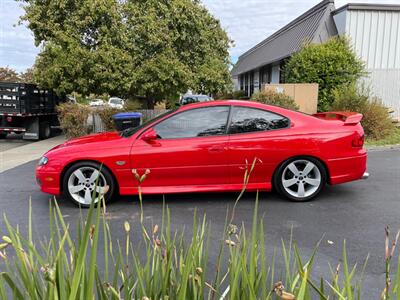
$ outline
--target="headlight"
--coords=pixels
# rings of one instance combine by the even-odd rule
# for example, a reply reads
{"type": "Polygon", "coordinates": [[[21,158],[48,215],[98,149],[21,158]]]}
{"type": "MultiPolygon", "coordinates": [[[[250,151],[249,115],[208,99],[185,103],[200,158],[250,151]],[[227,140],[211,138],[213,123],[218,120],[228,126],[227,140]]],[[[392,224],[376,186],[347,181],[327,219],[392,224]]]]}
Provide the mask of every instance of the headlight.
{"type": "Polygon", "coordinates": [[[47,164],[48,162],[48,158],[44,156],[42,157],[41,157],[38,163],[39,166],[42,166],[47,164]]]}

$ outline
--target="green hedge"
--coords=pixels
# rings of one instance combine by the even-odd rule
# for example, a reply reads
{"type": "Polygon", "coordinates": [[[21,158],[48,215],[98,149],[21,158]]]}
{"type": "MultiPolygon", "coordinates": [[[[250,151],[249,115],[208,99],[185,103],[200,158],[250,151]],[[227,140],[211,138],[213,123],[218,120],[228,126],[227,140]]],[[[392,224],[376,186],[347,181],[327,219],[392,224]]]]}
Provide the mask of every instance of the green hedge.
{"type": "Polygon", "coordinates": [[[297,110],[300,108],[299,107],[295,102],[293,98],[283,93],[277,93],[273,91],[267,90],[265,91],[255,93],[252,95],[251,100],[266,104],[271,105],[279,106],[284,108],[293,110],[297,110]]]}
{"type": "Polygon", "coordinates": [[[333,92],[334,101],[332,104],[332,109],[336,111],[349,111],[362,113],[364,117],[363,116],[362,124],[367,138],[374,140],[378,140],[383,139],[392,134],[395,128],[391,118],[388,112],[388,108],[384,106],[379,98],[372,96],[370,91],[363,87],[358,87],[354,82],[337,88],[333,92]]]}

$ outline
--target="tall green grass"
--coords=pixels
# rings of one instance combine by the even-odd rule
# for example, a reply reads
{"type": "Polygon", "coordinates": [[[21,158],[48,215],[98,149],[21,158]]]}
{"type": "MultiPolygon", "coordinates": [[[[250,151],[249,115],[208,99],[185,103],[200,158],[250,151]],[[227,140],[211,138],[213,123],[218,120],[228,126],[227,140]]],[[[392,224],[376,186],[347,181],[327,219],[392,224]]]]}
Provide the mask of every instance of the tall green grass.
{"type": "MultiPolygon", "coordinates": [[[[187,240],[183,232],[172,232],[169,208],[164,206],[161,223],[150,227],[143,223],[143,211],[141,211],[141,226],[135,234],[140,234],[142,242],[140,249],[135,248],[131,241],[133,232],[128,221],[122,227],[126,239],[115,242],[105,213],[106,207],[92,204],[85,217],[81,216],[78,223],[77,238],[74,237],[56,201],[50,204],[49,221],[50,235],[49,240],[38,244],[34,242],[32,231],[32,214],[30,208],[27,234],[22,234],[18,226],[13,226],[5,216],[6,230],[0,244],[0,258],[6,269],[0,273],[0,299],[71,299],[276,299],[361,299],[363,275],[367,261],[359,268],[348,263],[345,242],[340,264],[331,268],[331,276],[327,278],[314,278],[315,256],[318,250],[319,242],[310,257],[304,259],[292,237],[287,243],[283,239],[279,252],[267,255],[263,219],[258,216],[258,195],[255,199],[253,221],[248,233],[243,225],[235,224],[234,210],[227,214],[225,230],[216,249],[210,248],[211,242],[210,225],[205,217],[194,216],[191,240],[187,240]],[[211,252],[216,254],[216,259],[211,265],[209,256],[211,252]],[[283,260],[278,263],[284,268],[276,269],[276,261],[278,257],[283,260]],[[101,257],[104,268],[100,269],[98,261],[101,257]]],[[[382,299],[400,299],[400,261],[398,261],[393,282],[390,277],[391,263],[398,237],[389,245],[389,231],[386,230],[386,282],[382,283],[382,299]]],[[[244,182],[244,190],[254,164],[248,168],[244,182]]]]}

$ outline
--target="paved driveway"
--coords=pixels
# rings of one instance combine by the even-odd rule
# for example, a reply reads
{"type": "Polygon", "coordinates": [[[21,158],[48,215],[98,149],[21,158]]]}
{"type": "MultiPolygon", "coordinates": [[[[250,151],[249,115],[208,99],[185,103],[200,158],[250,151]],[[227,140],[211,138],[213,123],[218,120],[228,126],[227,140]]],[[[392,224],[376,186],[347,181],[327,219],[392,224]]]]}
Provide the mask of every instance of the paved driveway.
{"type": "Polygon", "coordinates": [[[29,141],[23,140],[21,135],[14,134],[10,134],[6,139],[0,139],[0,152],[1,152],[12,149],[18,147],[34,142],[35,141],[29,141]]]}
{"type": "MultiPolygon", "coordinates": [[[[316,201],[305,203],[294,203],[283,200],[273,193],[260,193],[260,214],[264,216],[266,231],[267,250],[271,253],[275,247],[279,249],[281,237],[288,239],[292,227],[303,256],[309,255],[317,241],[325,234],[318,253],[315,275],[328,274],[328,262],[336,265],[341,256],[343,239],[347,239],[348,251],[351,263],[361,263],[370,252],[370,258],[364,283],[366,293],[363,299],[378,299],[384,283],[384,228],[387,224],[394,230],[400,228],[400,149],[396,150],[372,151],[369,154],[368,168],[371,174],[370,179],[332,187],[328,187],[316,201]],[[334,241],[331,245],[327,240],[334,241]]],[[[34,233],[36,237],[42,237],[48,234],[48,201],[51,197],[38,191],[33,174],[35,162],[31,162],[0,174],[0,215],[6,214],[13,224],[20,224],[22,230],[26,229],[29,196],[31,197],[33,206],[34,233]]],[[[211,260],[213,260],[220,240],[227,207],[232,207],[236,194],[208,194],[169,195],[164,198],[171,211],[172,229],[176,230],[190,227],[195,209],[198,215],[206,214],[212,226],[211,260]]],[[[128,219],[132,222],[133,228],[137,228],[139,205],[135,197],[125,197],[107,206],[110,215],[111,227],[116,238],[123,238],[123,222],[128,219]]],[[[244,222],[248,227],[251,223],[255,197],[255,193],[247,193],[237,207],[236,224],[244,222]]],[[[148,222],[160,223],[163,197],[159,196],[144,196],[144,207],[148,222]]],[[[66,219],[74,225],[79,211],[71,204],[60,198],[60,205],[66,219]]],[[[4,222],[0,217],[0,237],[4,232],[4,222]]],[[[186,232],[190,237],[190,229],[186,232]]]]}

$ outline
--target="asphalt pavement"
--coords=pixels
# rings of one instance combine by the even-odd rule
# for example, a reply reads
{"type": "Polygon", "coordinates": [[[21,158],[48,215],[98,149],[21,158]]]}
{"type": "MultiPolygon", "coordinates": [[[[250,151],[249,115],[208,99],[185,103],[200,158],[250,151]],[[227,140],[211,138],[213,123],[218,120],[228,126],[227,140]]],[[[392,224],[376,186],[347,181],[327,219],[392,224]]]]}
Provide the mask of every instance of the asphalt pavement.
{"type": "MultiPolygon", "coordinates": [[[[357,263],[361,266],[368,254],[370,256],[364,280],[364,290],[363,299],[378,299],[384,286],[384,227],[389,225],[393,233],[400,228],[400,149],[370,151],[368,162],[369,179],[336,186],[328,186],[315,201],[304,203],[293,203],[282,199],[274,193],[259,193],[259,213],[264,218],[267,250],[270,256],[274,248],[280,248],[281,238],[288,241],[292,228],[294,237],[305,259],[309,256],[317,242],[323,237],[316,259],[314,276],[329,276],[328,262],[335,267],[342,255],[343,240],[346,239],[347,249],[350,263],[357,263]]],[[[237,193],[205,193],[203,194],[187,194],[160,196],[144,196],[144,211],[147,223],[160,224],[164,199],[171,212],[172,231],[185,229],[188,239],[191,233],[190,229],[195,211],[199,217],[205,214],[212,228],[210,251],[211,264],[215,260],[223,229],[227,209],[233,206],[237,193]]],[[[19,224],[22,231],[26,230],[28,219],[28,204],[31,197],[34,227],[34,236],[38,239],[42,239],[49,234],[48,219],[49,201],[53,201],[51,196],[40,192],[36,184],[34,176],[35,160],[7,171],[0,173],[0,215],[6,214],[14,225],[19,224]]],[[[139,205],[137,197],[121,197],[107,206],[113,238],[124,240],[123,222],[127,220],[131,222],[133,228],[138,228],[139,214],[139,205]]],[[[251,226],[256,193],[246,193],[238,205],[235,224],[245,223],[247,227],[251,226]]],[[[61,197],[59,204],[66,220],[73,225],[78,221],[79,209],[61,197]]],[[[3,218],[0,216],[0,236],[6,233],[3,218]]]]}

